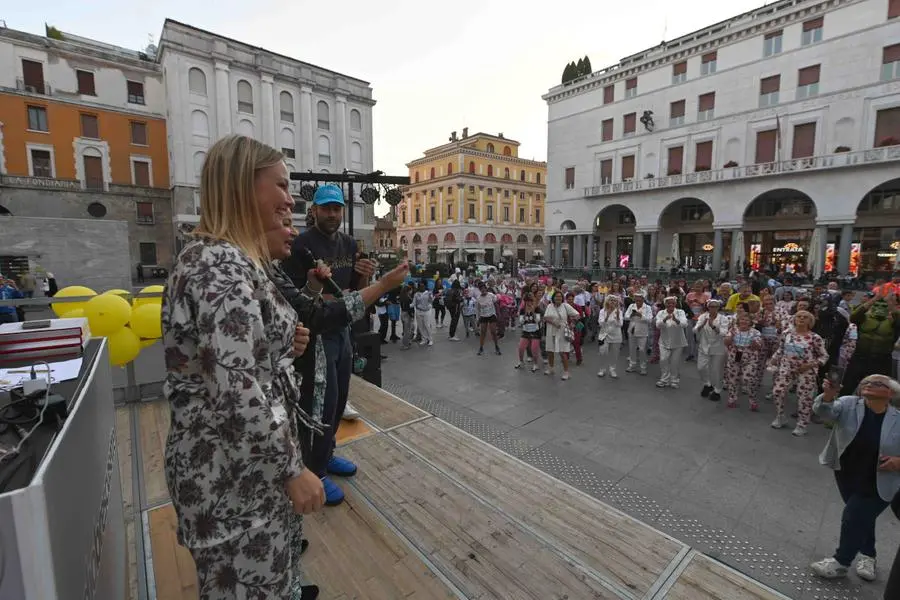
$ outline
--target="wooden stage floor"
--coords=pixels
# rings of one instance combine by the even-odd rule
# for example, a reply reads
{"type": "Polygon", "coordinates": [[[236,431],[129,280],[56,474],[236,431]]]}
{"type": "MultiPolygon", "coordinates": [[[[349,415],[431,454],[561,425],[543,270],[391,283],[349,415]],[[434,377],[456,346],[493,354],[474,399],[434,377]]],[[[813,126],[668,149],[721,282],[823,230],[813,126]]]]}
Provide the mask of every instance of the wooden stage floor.
{"type": "MultiPolygon", "coordinates": [[[[340,453],[360,465],[357,477],[339,481],[348,495],[344,505],[324,510],[306,519],[305,532],[311,544],[302,561],[307,578],[321,587],[323,600],[474,599],[579,599],[766,600],[786,597],[751,579],[386,392],[354,377],[350,400],[364,417],[355,423],[343,423],[339,432],[340,453]]],[[[163,450],[169,422],[168,405],[158,401],[120,407],[117,421],[124,496],[128,518],[130,600],[193,600],[197,598],[196,575],[190,554],[175,542],[175,520],[162,473],[163,450]]]]}

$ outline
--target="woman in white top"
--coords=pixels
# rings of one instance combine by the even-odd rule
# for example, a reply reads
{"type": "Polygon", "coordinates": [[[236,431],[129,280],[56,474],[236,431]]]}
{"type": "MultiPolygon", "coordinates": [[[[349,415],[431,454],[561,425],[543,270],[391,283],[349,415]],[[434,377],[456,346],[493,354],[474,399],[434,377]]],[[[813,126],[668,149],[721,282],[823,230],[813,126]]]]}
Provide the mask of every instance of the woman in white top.
{"type": "Polygon", "coordinates": [[[622,332],[623,316],[618,295],[608,295],[601,310],[598,315],[598,338],[601,361],[598,377],[604,377],[608,368],[611,378],[618,378],[616,368],[623,339],[622,332]]]}
{"type": "Polygon", "coordinates": [[[706,304],[707,312],[701,314],[693,330],[696,335],[698,346],[697,366],[700,378],[704,385],[701,393],[702,397],[708,398],[712,401],[719,401],[723,390],[724,372],[726,357],[726,347],[724,341],[729,329],[730,321],[728,317],[720,313],[721,301],[711,298],[706,304]]]}
{"type": "Polygon", "coordinates": [[[490,331],[491,338],[495,346],[495,353],[500,356],[501,352],[498,344],[497,329],[496,296],[493,292],[488,291],[484,283],[480,283],[478,287],[480,294],[476,299],[476,311],[480,328],[480,345],[478,355],[483,355],[484,351],[483,347],[487,332],[490,331]]]}
{"type": "Polygon", "coordinates": [[[626,310],[624,317],[629,323],[628,328],[629,353],[627,373],[634,372],[635,366],[639,365],[641,375],[647,375],[647,343],[653,318],[652,308],[644,300],[643,295],[638,294],[634,296],[634,301],[626,310]]]}
{"type": "Polygon", "coordinates": [[[671,296],[664,299],[665,308],[657,313],[655,321],[660,333],[659,344],[661,376],[655,385],[660,388],[669,387],[678,388],[680,380],[680,367],[684,349],[687,345],[685,330],[688,324],[688,320],[684,311],[676,308],[677,297],[671,296]]]}
{"type": "Polygon", "coordinates": [[[554,371],[555,355],[559,353],[563,367],[562,380],[569,380],[569,354],[572,350],[572,339],[567,338],[566,331],[573,332],[569,326],[570,320],[578,318],[579,314],[575,308],[564,302],[564,292],[557,291],[551,295],[551,303],[546,307],[543,319],[546,326],[545,348],[547,353],[547,367],[543,373],[552,376],[554,371]]]}

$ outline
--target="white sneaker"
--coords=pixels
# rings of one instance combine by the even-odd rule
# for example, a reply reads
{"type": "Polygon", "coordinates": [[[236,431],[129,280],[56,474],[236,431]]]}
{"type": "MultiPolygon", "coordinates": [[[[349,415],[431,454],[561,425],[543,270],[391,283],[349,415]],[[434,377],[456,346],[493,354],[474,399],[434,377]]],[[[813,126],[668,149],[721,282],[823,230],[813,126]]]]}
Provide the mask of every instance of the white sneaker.
{"type": "Polygon", "coordinates": [[[553,375],[553,371],[551,369],[547,368],[543,372],[545,376],[549,376],[553,375]]]}
{"type": "Polygon", "coordinates": [[[611,378],[613,379],[617,379],[618,377],[617,372],[614,370],[616,369],[610,369],[609,372],[611,378]]]}
{"type": "Polygon", "coordinates": [[[597,376],[601,378],[605,376],[605,370],[601,370],[597,372],[597,376]]]}
{"type": "Polygon", "coordinates": [[[662,380],[660,380],[656,382],[656,387],[660,388],[664,388],[668,386],[669,384],[666,382],[662,380]]]}
{"type": "Polygon", "coordinates": [[[671,382],[670,384],[669,382],[669,387],[673,389],[678,389],[679,387],[679,383],[677,382],[671,382]]]}
{"type": "Polygon", "coordinates": [[[780,415],[775,417],[775,418],[771,424],[771,427],[775,429],[780,429],[784,427],[788,424],[788,420],[786,416],[780,415]]]}
{"type": "Polygon", "coordinates": [[[428,347],[429,345],[429,347],[434,345],[434,344],[433,340],[429,340],[427,344],[428,347]]]}
{"type": "Polygon", "coordinates": [[[360,413],[348,402],[345,407],[342,417],[343,420],[354,421],[360,418],[360,413]]]}
{"type": "Polygon", "coordinates": [[[825,579],[834,579],[846,577],[848,572],[848,568],[842,565],[832,557],[829,557],[813,563],[809,566],[815,575],[825,579]]]}
{"type": "Polygon", "coordinates": [[[570,377],[570,376],[569,372],[564,372],[562,376],[561,375],[561,380],[563,380],[564,381],[569,379],[570,377]]]}
{"type": "Polygon", "coordinates": [[[868,581],[875,581],[877,577],[876,570],[876,558],[867,556],[861,553],[855,565],[855,573],[862,579],[868,581]]]}
{"type": "Polygon", "coordinates": [[[428,342],[424,340],[422,341],[420,341],[419,344],[420,346],[424,346],[428,344],[428,342]]]}
{"type": "Polygon", "coordinates": [[[807,434],[807,430],[806,426],[797,425],[793,431],[792,430],[792,435],[798,437],[804,436],[807,434]]]}
{"type": "Polygon", "coordinates": [[[458,342],[461,341],[459,337],[453,336],[454,337],[450,337],[449,340],[452,341],[458,342]]]}
{"type": "Polygon", "coordinates": [[[514,369],[520,369],[522,366],[522,362],[518,362],[514,365],[514,369]]]}
{"type": "Polygon", "coordinates": [[[634,366],[630,365],[625,369],[626,374],[627,373],[633,373],[635,370],[634,366]]]}

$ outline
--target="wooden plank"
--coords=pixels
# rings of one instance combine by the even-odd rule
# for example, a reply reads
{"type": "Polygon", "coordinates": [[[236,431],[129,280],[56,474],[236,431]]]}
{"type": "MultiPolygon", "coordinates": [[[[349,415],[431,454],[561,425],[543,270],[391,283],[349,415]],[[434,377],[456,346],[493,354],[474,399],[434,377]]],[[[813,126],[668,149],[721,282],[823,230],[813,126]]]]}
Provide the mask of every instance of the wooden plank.
{"type": "Polygon", "coordinates": [[[154,506],[169,499],[169,493],[165,479],[164,468],[165,447],[170,421],[170,410],[167,400],[157,400],[152,402],[142,403],[137,407],[140,434],[142,478],[144,490],[143,496],[146,506],[154,506]]]}
{"type": "Polygon", "coordinates": [[[695,554],[680,576],[664,597],[668,600],[780,600],[786,598],[766,588],[749,578],[701,554],[695,554]]]}
{"type": "Polygon", "coordinates": [[[335,441],[338,446],[365,437],[374,433],[373,429],[366,424],[362,419],[352,421],[342,421],[335,437],[335,441]]]}
{"type": "Polygon", "coordinates": [[[398,426],[429,415],[425,412],[398,399],[391,394],[357,376],[352,376],[350,385],[349,400],[361,415],[381,429],[386,429],[398,426]]]}
{"type": "Polygon", "coordinates": [[[430,419],[396,430],[391,434],[504,513],[521,522],[549,543],[623,588],[646,594],[684,546],[630,517],[569,488],[550,476],[534,469],[451,426],[436,419],[430,419]]]}
{"type": "Polygon", "coordinates": [[[345,447],[343,453],[361,466],[354,483],[430,561],[469,598],[514,598],[518,599],[575,598],[619,598],[571,562],[564,559],[513,521],[480,502],[467,491],[427,465],[381,433],[345,447]]]}
{"type": "Polygon", "coordinates": [[[323,598],[371,600],[396,600],[401,598],[418,600],[447,599],[456,598],[451,591],[360,498],[358,493],[348,486],[345,502],[337,507],[326,509],[306,518],[304,522],[304,534],[311,544],[301,560],[306,580],[320,586],[323,598]]]}
{"type": "Polygon", "coordinates": [[[115,430],[120,479],[124,513],[127,519],[132,518],[134,509],[133,467],[133,451],[131,429],[131,407],[127,405],[116,407],[116,421],[115,430]]]}
{"type": "Polygon", "coordinates": [[[135,519],[129,514],[126,519],[126,600],[138,600],[139,596],[137,590],[138,583],[137,570],[137,556],[136,541],[135,537],[136,531],[135,519]]]}
{"type": "Polygon", "coordinates": [[[191,556],[188,550],[177,543],[176,529],[177,521],[174,509],[171,503],[149,511],[150,537],[153,562],[153,572],[158,600],[196,600],[199,595],[196,570],[191,556]]]}

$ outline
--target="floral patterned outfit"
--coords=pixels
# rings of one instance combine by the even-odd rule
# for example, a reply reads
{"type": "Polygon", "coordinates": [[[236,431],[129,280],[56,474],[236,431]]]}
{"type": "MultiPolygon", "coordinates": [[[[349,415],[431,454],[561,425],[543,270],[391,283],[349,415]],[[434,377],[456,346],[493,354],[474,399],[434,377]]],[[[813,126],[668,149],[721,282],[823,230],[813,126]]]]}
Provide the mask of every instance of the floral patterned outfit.
{"type": "Polygon", "coordinates": [[[304,469],[299,442],[291,421],[293,408],[299,401],[299,385],[293,369],[293,339],[298,316],[264,272],[232,243],[200,239],[187,245],[177,258],[162,301],[162,325],[167,374],[163,392],[171,406],[171,424],[165,452],[165,476],[178,519],[177,538],[192,553],[197,567],[201,600],[231,600],[239,598],[300,598],[299,558],[291,549],[299,544],[301,520],[295,513],[283,486],[304,469]]]}
{"type": "Polygon", "coordinates": [[[765,375],[767,362],[769,361],[776,351],[780,342],[779,337],[779,327],[781,322],[776,310],[770,311],[762,309],[757,313],[754,325],[761,333],[764,346],[763,351],[758,353],[759,364],[757,389],[761,388],[763,379],[765,375]]]}
{"type": "Polygon", "coordinates": [[[781,343],[770,361],[777,368],[774,378],[773,396],[777,418],[783,418],[785,401],[788,390],[795,384],[798,403],[798,428],[805,428],[809,423],[813,401],[818,389],[818,366],[826,364],[828,357],[823,339],[817,334],[810,332],[801,334],[792,329],[783,335],[781,343]],[[799,367],[808,362],[817,362],[817,367],[800,372],[799,367]]]}
{"type": "Polygon", "coordinates": [[[736,325],[731,328],[728,334],[732,341],[731,345],[727,347],[727,358],[725,372],[725,384],[728,391],[728,408],[737,408],[738,400],[742,388],[747,392],[750,402],[750,407],[752,411],[758,410],[758,395],[761,379],[759,372],[761,370],[760,355],[764,355],[765,349],[761,334],[757,329],[751,328],[746,331],[741,331],[736,325]]]}

